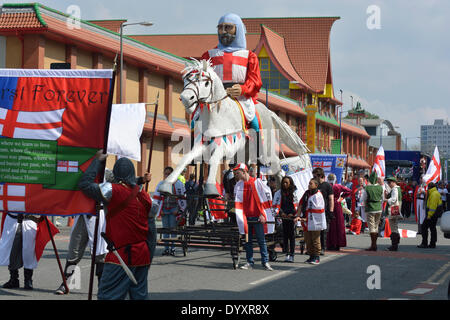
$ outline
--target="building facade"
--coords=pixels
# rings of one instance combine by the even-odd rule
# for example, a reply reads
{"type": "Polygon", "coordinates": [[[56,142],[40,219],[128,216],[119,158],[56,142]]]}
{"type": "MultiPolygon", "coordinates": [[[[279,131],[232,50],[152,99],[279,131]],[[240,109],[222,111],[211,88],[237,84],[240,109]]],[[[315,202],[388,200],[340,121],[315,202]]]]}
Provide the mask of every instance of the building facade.
{"type": "MultiPolygon", "coordinates": [[[[257,53],[261,62],[264,82],[268,91],[262,89],[257,99],[266,104],[291,126],[304,141],[307,139],[305,106],[316,105],[316,152],[330,153],[331,141],[338,138],[342,130],[343,153],[349,154],[349,168],[356,169],[371,167],[368,144],[369,136],[362,126],[344,122],[340,131],[338,119],[338,108],[341,102],[334,98],[329,49],[329,37],[332,24],[339,18],[251,18],[243,19],[248,31],[247,37],[249,48],[257,53]],[[295,49],[298,41],[302,43],[301,50],[295,49]],[[298,29],[289,31],[292,26],[298,29]]],[[[176,132],[183,137],[189,137],[189,117],[179,99],[183,86],[181,75],[188,57],[199,57],[204,51],[217,46],[217,35],[175,35],[167,36],[132,36],[123,36],[124,64],[122,70],[117,65],[117,74],[122,77],[123,103],[153,103],[159,94],[159,108],[155,116],[154,105],[147,105],[147,119],[142,137],[142,162],[135,163],[138,175],[146,171],[153,120],[156,115],[155,139],[151,167],[153,178],[149,188],[152,192],[161,178],[164,166],[177,164],[172,160],[172,149],[180,141],[172,141],[172,134],[176,132]],[[167,41],[170,36],[175,40],[167,41]],[[183,44],[177,48],[176,43],[183,44]]],[[[3,4],[0,13],[0,68],[50,69],[51,63],[70,63],[71,69],[113,69],[120,53],[120,25],[127,20],[102,20],[90,21],[80,20],[75,28],[67,23],[69,15],[37,3],[25,4],[3,4]]],[[[117,76],[113,101],[119,104],[119,83],[117,76]]],[[[286,156],[295,156],[294,152],[282,146],[286,156]]],[[[111,168],[115,159],[109,156],[107,166],[111,168]]]]}
{"type": "Polygon", "coordinates": [[[429,155],[433,154],[435,146],[438,146],[440,156],[446,158],[450,158],[450,124],[442,119],[436,119],[432,125],[421,125],[421,151],[429,155]]]}

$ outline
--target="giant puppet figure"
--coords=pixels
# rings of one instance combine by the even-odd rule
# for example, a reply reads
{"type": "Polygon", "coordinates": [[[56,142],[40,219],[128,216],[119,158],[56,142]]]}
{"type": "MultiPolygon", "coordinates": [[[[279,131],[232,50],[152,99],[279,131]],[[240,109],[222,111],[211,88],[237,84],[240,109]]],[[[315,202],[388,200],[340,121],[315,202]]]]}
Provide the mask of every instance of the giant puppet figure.
{"type": "Polygon", "coordinates": [[[206,60],[211,59],[214,71],[218,74],[223,83],[228,95],[232,98],[237,99],[243,108],[245,117],[250,126],[258,133],[259,127],[257,117],[255,117],[255,111],[256,97],[262,85],[259,66],[258,58],[254,52],[247,50],[246,39],[246,29],[240,17],[232,13],[228,13],[220,18],[218,24],[218,38],[219,42],[217,47],[207,51],[202,55],[202,59],[206,60]]]}
{"type": "Polygon", "coordinates": [[[191,115],[191,128],[193,132],[193,146],[178,162],[173,172],[156,188],[160,194],[173,194],[172,186],[185,167],[192,162],[200,159],[209,165],[208,175],[204,188],[204,194],[210,196],[219,196],[216,186],[216,174],[221,161],[225,158],[231,161],[236,157],[239,162],[244,162],[245,154],[246,137],[248,133],[259,132],[261,144],[253,143],[249,145],[249,162],[256,163],[256,156],[262,165],[270,165],[271,175],[281,175],[281,171],[279,155],[276,149],[281,149],[281,142],[298,154],[302,168],[311,168],[308,149],[292,128],[274,113],[261,103],[255,104],[257,94],[262,85],[257,57],[253,52],[246,50],[245,33],[245,28],[240,18],[233,14],[228,14],[219,19],[219,43],[217,48],[210,50],[204,54],[201,61],[192,60],[183,71],[184,88],[180,95],[181,100],[187,113],[191,115]],[[250,123],[252,130],[248,130],[245,120],[250,123]]]}

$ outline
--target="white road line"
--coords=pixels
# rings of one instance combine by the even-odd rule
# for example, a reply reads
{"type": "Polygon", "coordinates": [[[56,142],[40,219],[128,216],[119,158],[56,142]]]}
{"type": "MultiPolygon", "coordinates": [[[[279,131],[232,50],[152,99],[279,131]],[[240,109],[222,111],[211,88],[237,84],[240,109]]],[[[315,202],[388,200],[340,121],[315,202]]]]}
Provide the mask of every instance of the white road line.
{"type": "Polygon", "coordinates": [[[434,288],[428,288],[418,287],[418,288],[411,290],[405,292],[404,294],[411,295],[422,295],[430,292],[434,290],[434,288]]]}
{"type": "Polygon", "coordinates": [[[293,272],[295,270],[290,270],[288,271],[283,271],[272,275],[258,280],[254,281],[249,284],[253,285],[257,285],[266,281],[268,281],[281,276],[284,275],[288,274],[293,272]]]}
{"type": "MultiPolygon", "coordinates": [[[[277,273],[261,279],[251,282],[250,281],[250,285],[257,285],[264,282],[277,278],[283,275],[288,275],[286,274],[293,273],[301,269],[308,268],[312,268],[316,266],[308,264],[304,264],[301,266],[299,266],[289,270],[283,271],[277,273]]],[[[321,263],[324,263],[328,261],[333,260],[340,257],[339,255],[332,255],[334,256],[329,256],[321,258],[321,263]]]]}

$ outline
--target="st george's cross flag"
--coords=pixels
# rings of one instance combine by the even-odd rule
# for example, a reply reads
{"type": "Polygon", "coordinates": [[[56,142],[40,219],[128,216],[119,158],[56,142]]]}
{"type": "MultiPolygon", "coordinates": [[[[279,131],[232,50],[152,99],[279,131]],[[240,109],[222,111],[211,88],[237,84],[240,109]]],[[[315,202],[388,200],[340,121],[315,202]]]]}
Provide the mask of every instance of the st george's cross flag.
{"type": "Polygon", "coordinates": [[[80,191],[77,185],[81,176],[95,156],[96,152],[104,147],[105,133],[111,101],[110,97],[113,78],[113,70],[49,70],[27,69],[0,69],[0,191],[0,210],[8,212],[44,215],[60,215],[95,214],[95,202],[80,191]]]}
{"type": "Polygon", "coordinates": [[[272,234],[275,230],[275,215],[272,206],[272,198],[271,191],[267,184],[260,179],[254,179],[251,183],[253,184],[252,188],[246,188],[243,180],[236,183],[235,190],[235,207],[236,219],[240,234],[248,234],[248,226],[246,214],[244,211],[244,199],[248,199],[249,195],[246,193],[251,193],[250,197],[254,197],[255,203],[257,204],[257,208],[259,212],[265,219],[268,223],[263,224],[265,234],[272,234]]]}
{"type": "Polygon", "coordinates": [[[422,179],[423,179],[423,182],[427,185],[431,182],[436,183],[441,180],[442,176],[442,168],[440,163],[440,159],[438,147],[436,145],[433,156],[430,162],[427,170],[425,174],[422,179]]]}
{"type": "Polygon", "coordinates": [[[385,178],[386,171],[385,170],[385,155],[384,150],[382,146],[380,146],[376,155],[373,168],[372,171],[374,171],[377,173],[377,177],[385,178]]]}

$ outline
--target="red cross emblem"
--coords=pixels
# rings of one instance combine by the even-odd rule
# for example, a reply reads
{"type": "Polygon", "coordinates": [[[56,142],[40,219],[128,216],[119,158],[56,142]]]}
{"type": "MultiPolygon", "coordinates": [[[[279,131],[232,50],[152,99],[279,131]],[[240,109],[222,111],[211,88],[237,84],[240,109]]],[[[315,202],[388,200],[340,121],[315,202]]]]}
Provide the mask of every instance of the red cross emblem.
{"type": "Polygon", "coordinates": [[[5,109],[7,114],[2,119],[0,116],[0,135],[5,137],[14,138],[14,132],[16,128],[36,130],[48,130],[58,128],[63,126],[60,118],[58,122],[46,122],[45,116],[44,119],[40,119],[37,117],[34,123],[28,122],[22,122],[18,121],[18,117],[22,111],[9,110],[5,109]]]}
{"type": "Polygon", "coordinates": [[[8,186],[14,186],[10,184],[2,184],[4,185],[0,185],[0,209],[3,211],[7,212],[10,210],[9,205],[10,202],[23,202],[25,208],[25,194],[22,195],[24,196],[14,195],[9,195],[10,192],[8,192],[8,186]]]}
{"type": "Polygon", "coordinates": [[[232,81],[232,66],[234,65],[238,65],[242,66],[247,67],[248,62],[248,58],[246,58],[238,56],[234,56],[233,53],[228,52],[224,52],[224,55],[211,58],[212,63],[214,66],[217,65],[223,65],[223,77],[222,81],[232,81]]]}

